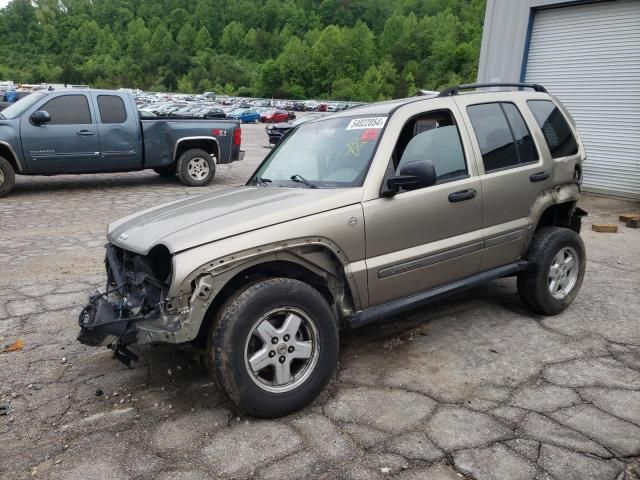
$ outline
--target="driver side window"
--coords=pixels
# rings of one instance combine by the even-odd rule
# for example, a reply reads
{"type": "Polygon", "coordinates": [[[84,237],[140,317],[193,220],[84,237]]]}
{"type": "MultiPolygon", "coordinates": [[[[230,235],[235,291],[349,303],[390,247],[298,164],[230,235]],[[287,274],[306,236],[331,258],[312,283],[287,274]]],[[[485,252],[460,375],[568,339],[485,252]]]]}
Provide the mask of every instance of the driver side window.
{"type": "Polygon", "coordinates": [[[413,161],[431,161],[434,165],[437,178],[436,185],[468,177],[468,170],[458,128],[450,111],[439,111],[411,118],[404,127],[397,142],[392,158],[394,175],[399,175],[402,166],[413,161]]]}

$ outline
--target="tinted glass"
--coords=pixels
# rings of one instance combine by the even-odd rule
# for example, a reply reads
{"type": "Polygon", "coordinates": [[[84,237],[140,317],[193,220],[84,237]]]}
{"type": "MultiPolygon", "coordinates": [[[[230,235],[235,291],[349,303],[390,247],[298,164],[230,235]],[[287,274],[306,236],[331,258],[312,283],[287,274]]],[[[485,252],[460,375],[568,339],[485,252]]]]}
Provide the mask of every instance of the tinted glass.
{"type": "Polygon", "coordinates": [[[518,165],[518,156],[512,134],[508,123],[501,107],[497,102],[490,104],[485,104],[469,106],[468,111],[479,145],[483,159],[485,172],[489,172],[518,165]]]}
{"type": "Polygon", "coordinates": [[[99,108],[102,123],[108,124],[119,123],[124,123],[126,120],[126,112],[124,104],[120,97],[112,95],[99,95],[97,100],[99,108]]]}
{"type": "Polygon", "coordinates": [[[576,154],[578,150],[578,145],[565,118],[553,102],[545,100],[532,100],[527,102],[529,107],[542,131],[553,159],[576,154]]]}
{"type": "Polygon", "coordinates": [[[46,111],[50,114],[51,120],[49,124],[53,125],[70,124],[92,124],[89,106],[85,95],[64,95],[54,98],[44,105],[39,109],[46,111]]]}
{"type": "Polygon", "coordinates": [[[467,175],[466,163],[457,127],[448,115],[446,119],[440,114],[438,119],[423,118],[419,120],[418,129],[427,128],[416,135],[408,142],[396,169],[396,174],[400,174],[402,166],[412,161],[421,161],[428,160],[434,163],[438,183],[454,180],[467,175]]]}
{"type": "Polygon", "coordinates": [[[36,92],[20,99],[3,110],[0,114],[0,118],[4,118],[11,119],[19,117],[21,115],[33,105],[47,95],[40,92],[36,92]]]}
{"type": "Polygon", "coordinates": [[[500,103],[507,117],[509,124],[510,124],[517,148],[517,152],[519,156],[519,163],[523,164],[524,163],[534,162],[538,160],[538,157],[535,145],[532,137],[520,112],[514,104],[508,103],[500,103]]]}

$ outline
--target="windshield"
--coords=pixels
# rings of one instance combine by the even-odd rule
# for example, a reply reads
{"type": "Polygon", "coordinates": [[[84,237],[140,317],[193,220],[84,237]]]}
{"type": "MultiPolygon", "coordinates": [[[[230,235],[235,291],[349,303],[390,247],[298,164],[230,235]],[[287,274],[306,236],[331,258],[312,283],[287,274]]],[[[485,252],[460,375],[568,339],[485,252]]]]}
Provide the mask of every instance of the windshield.
{"type": "Polygon", "coordinates": [[[3,110],[0,114],[0,118],[11,119],[16,118],[20,116],[33,105],[42,98],[46,96],[46,94],[41,92],[37,92],[28,95],[19,100],[3,110]]]}
{"type": "Polygon", "coordinates": [[[351,117],[335,118],[306,123],[293,130],[272,152],[250,180],[248,184],[296,187],[309,187],[309,185],[291,177],[300,177],[319,188],[340,188],[361,186],[387,118],[385,115],[379,117],[351,117]]]}

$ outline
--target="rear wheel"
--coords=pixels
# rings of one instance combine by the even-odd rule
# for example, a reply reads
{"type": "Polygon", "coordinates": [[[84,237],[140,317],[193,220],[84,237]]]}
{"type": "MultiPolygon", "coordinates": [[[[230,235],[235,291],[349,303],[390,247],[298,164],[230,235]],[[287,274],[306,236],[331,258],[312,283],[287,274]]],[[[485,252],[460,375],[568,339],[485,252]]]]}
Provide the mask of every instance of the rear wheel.
{"type": "Polygon", "coordinates": [[[303,282],[286,278],[272,278],[249,286],[227,302],[221,311],[210,332],[208,349],[216,381],[223,386],[230,398],[240,410],[254,416],[267,418],[281,416],[300,409],[315,399],[327,383],[337,363],[339,343],[338,330],[334,315],[328,303],[318,291],[303,282]]]}
{"type": "Polygon", "coordinates": [[[208,184],[213,180],[215,173],[215,162],[212,156],[206,151],[199,149],[191,149],[183,153],[180,157],[177,163],[177,174],[182,183],[189,186],[204,186],[208,184]]]}
{"type": "Polygon", "coordinates": [[[4,158],[0,156],[0,197],[8,195],[13,189],[15,185],[15,172],[11,164],[4,158]]]}
{"type": "Polygon", "coordinates": [[[570,305],[577,295],[583,280],[586,263],[586,253],[583,241],[577,233],[567,228],[555,227],[545,227],[535,234],[526,256],[530,264],[527,270],[519,274],[517,283],[519,295],[524,304],[534,312],[545,315],[554,315],[560,313],[570,305]]]}

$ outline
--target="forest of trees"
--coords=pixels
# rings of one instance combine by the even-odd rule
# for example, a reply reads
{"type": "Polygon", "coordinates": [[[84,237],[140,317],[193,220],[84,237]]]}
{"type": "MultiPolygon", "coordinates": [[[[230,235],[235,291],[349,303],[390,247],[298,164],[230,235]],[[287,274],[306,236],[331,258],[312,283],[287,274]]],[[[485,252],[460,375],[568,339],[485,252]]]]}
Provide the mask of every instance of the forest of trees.
{"type": "Polygon", "coordinates": [[[448,85],[475,80],[486,0],[13,0],[0,14],[0,42],[3,58],[0,62],[0,79],[26,83],[55,83],[86,84],[98,88],[128,87],[156,91],[200,92],[207,91],[237,95],[283,98],[317,98],[371,101],[413,94],[418,88],[435,89],[448,85]]]}

